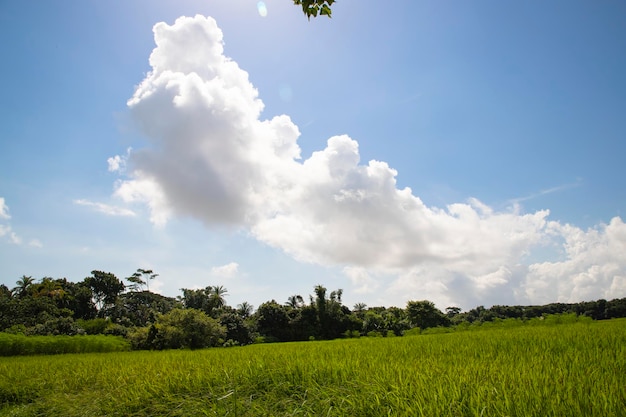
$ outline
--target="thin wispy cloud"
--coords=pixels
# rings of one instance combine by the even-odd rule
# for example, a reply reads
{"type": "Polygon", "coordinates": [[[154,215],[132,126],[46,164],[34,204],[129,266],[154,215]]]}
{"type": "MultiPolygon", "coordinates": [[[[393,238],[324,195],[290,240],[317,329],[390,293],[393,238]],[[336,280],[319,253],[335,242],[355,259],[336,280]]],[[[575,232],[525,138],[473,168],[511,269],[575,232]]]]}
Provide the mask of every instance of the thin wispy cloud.
{"type": "Polygon", "coordinates": [[[37,248],[42,248],[43,246],[42,242],[38,239],[33,239],[29,241],[29,246],[37,248]]]}
{"type": "Polygon", "coordinates": [[[0,237],[10,235],[11,231],[11,230],[10,226],[0,224],[0,237]]]}
{"type": "MultiPolygon", "coordinates": [[[[0,237],[3,237],[11,244],[19,246],[23,244],[23,238],[14,231],[9,221],[11,219],[11,215],[9,215],[9,208],[5,201],[4,197],[0,197],[0,220],[6,221],[4,225],[0,223],[0,237]]],[[[37,239],[33,239],[29,242],[29,246],[36,247],[42,247],[41,242],[37,239]]]]}
{"type": "Polygon", "coordinates": [[[4,219],[7,220],[11,218],[10,214],[9,216],[9,211],[8,207],[5,202],[5,199],[2,197],[0,197],[0,219],[4,219]]]}
{"type": "Polygon", "coordinates": [[[132,210],[126,208],[104,204],[106,203],[94,202],[83,199],[78,199],[73,201],[75,204],[91,208],[96,211],[104,214],[110,216],[120,216],[129,217],[136,216],[136,213],[132,210]]]}
{"type": "Polygon", "coordinates": [[[527,201],[548,195],[572,189],[577,188],[583,185],[583,181],[580,180],[573,183],[569,183],[560,185],[546,189],[540,191],[529,195],[515,198],[509,200],[509,204],[516,205],[522,202],[527,201]]]}
{"type": "Polygon", "coordinates": [[[15,245],[21,245],[22,243],[22,238],[15,233],[11,228],[10,226],[6,225],[0,225],[0,237],[7,237],[9,242],[15,245]]]}

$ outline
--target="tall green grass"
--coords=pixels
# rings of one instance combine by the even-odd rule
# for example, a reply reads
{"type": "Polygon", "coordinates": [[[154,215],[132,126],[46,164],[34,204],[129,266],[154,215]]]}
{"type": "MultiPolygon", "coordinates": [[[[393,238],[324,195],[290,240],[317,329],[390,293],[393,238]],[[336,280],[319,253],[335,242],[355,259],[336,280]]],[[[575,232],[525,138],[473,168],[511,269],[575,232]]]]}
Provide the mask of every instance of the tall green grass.
{"type": "Polygon", "coordinates": [[[0,333],[0,356],[29,355],[44,354],[84,353],[93,352],[113,352],[126,351],[130,350],[130,343],[121,337],[100,335],[88,336],[25,336],[21,334],[14,334],[0,333]]]}
{"type": "Polygon", "coordinates": [[[502,328],[488,331],[425,335],[405,338],[366,338],[319,342],[288,343],[195,351],[140,352],[0,358],[0,414],[18,416],[431,416],[624,416],[626,408],[626,320],[600,322],[502,328]]]}

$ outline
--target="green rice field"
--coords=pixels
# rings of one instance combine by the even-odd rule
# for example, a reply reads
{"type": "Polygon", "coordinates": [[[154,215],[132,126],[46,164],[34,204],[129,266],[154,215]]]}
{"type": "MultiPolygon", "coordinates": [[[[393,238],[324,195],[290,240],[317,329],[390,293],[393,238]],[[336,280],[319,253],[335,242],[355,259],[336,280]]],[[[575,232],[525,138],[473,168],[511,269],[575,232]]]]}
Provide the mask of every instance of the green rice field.
{"type": "Polygon", "coordinates": [[[85,353],[102,352],[113,352],[126,351],[130,350],[130,343],[121,337],[100,335],[84,336],[69,336],[65,335],[53,336],[25,336],[21,334],[14,334],[0,333],[0,356],[30,355],[39,354],[85,353]]]}
{"type": "Polygon", "coordinates": [[[626,320],[617,320],[547,326],[529,326],[404,337],[368,338],[276,344],[265,344],[242,347],[152,352],[148,351],[8,357],[0,357],[0,415],[7,416],[488,416],[626,416],[626,320]]]}

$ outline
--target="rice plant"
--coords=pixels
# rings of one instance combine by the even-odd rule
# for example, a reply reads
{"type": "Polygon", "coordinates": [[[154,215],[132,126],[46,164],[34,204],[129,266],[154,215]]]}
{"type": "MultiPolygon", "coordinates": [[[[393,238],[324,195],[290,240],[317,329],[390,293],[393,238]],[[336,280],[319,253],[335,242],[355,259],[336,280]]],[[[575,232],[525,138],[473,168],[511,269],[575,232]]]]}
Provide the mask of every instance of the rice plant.
{"type": "Polygon", "coordinates": [[[550,326],[505,327],[482,331],[387,338],[368,338],[258,345],[190,351],[134,352],[0,358],[0,415],[27,416],[157,416],[520,416],[623,416],[626,409],[626,319],[587,323],[573,323],[550,326]]]}

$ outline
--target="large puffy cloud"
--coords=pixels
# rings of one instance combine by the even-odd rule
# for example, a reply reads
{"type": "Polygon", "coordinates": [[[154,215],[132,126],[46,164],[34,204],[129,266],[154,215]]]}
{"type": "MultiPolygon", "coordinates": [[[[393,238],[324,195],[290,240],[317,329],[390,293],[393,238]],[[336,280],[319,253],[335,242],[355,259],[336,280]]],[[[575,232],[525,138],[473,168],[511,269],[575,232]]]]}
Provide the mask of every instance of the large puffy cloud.
{"type": "Polygon", "coordinates": [[[117,183],[116,195],[128,202],[143,202],[149,206],[153,223],[163,225],[173,216],[189,216],[210,225],[227,224],[246,229],[257,239],[306,262],[341,266],[357,292],[377,291],[383,281],[391,303],[396,293],[402,299],[428,296],[439,303],[471,306],[481,301],[532,302],[623,295],[626,264],[617,254],[626,241],[621,220],[616,218],[608,225],[587,232],[548,220],[548,210],[525,214],[516,209],[499,213],[475,199],[441,208],[426,206],[409,188],[399,189],[396,182],[397,172],[381,161],[360,162],[358,143],[346,135],[329,138],[326,147],[302,162],[297,141],[299,130],[286,115],[260,120],[263,105],[246,72],[224,54],[221,31],[212,17],[179,18],[172,26],[159,22],[154,28],[156,47],[150,57],[151,70],[128,102],[131,113],[150,142],[150,146],[108,160],[115,170],[126,165],[128,178],[117,183]],[[567,258],[559,262],[527,265],[523,263],[535,248],[553,244],[562,238],[567,258]],[[589,250],[578,249],[591,244],[598,253],[592,256],[589,250]]]}
{"type": "Polygon", "coordinates": [[[293,158],[300,156],[296,140],[299,133],[297,127],[284,115],[269,121],[258,121],[263,106],[245,71],[241,70],[236,63],[223,55],[222,34],[213,19],[197,16],[193,18],[180,18],[172,27],[160,22],[153,28],[157,47],[149,58],[153,70],[137,89],[128,105],[145,134],[153,140],[153,148],[132,152],[134,181],[121,183],[116,193],[127,200],[143,200],[150,203],[154,220],[164,222],[173,214],[196,217],[208,223],[223,222],[238,224],[254,221],[258,214],[258,210],[272,188],[278,187],[291,175],[288,171],[294,168],[293,158]]]}
{"type": "Polygon", "coordinates": [[[528,299],[542,303],[551,301],[572,302],[597,298],[611,298],[626,295],[626,224],[618,217],[612,219],[608,225],[601,225],[586,231],[568,224],[564,225],[553,222],[551,226],[556,234],[564,240],[563,249],[565,259],[553,262],[536,263],[531,265],[522,287],[524,294],[528,299]]]}

